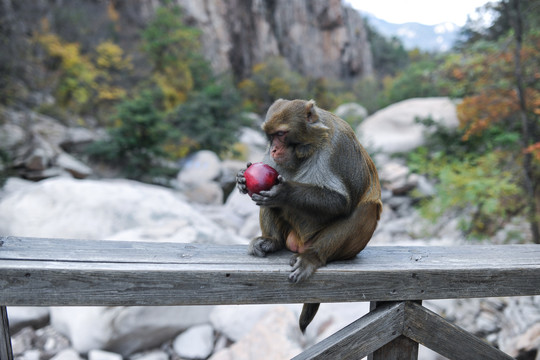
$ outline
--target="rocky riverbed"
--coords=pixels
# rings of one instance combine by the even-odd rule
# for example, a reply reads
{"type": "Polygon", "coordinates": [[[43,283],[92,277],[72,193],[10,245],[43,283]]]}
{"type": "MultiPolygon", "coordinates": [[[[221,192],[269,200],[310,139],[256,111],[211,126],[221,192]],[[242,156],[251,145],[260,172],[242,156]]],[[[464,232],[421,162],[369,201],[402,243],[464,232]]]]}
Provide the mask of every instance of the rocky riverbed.
{"type": "MultiPolygon", "coordinates": [[[[36,182],[14,177],[8,179],[0,194],[0,233],[7,235],[112,240],[131,240],[233,244],[247,244],[248,239],[258,234],[258,209],[247,196],[233,190],[235,173],[245,165],[245,161],[221,160],[212,152],[200,151],[186,162],[170,188],[120,179],[98,179],[91,168],[70,154],[69,150],[100,135],[80,129],[67,128],[51,119],[32,113],[9,110],[9,120],[0,127],[0,138],[9,140],[10,151],[16,151],[19,171],[36,182]]],[[[21,360],[87,360],[272,359],[287,359],[367,313],[370,304],[364,303],[324,304],[304,336],[298,331],[297,321],[301,305],[190,306],[186,307],[126,307],[8,308],[15,358],[21,360]]],[[[412,206],[419,198],[431,196],[436,192],[433,184],[423,176],[411,172],[402,160],[388,155],[393,152],[409,149],[421,143],[423,133],[413,126],[414,117],[432,115],[448,124],[457,124],[454,108],[448,99],[415,99],[393,109],[388,108],[365,120],[359,128],[359,136],[365,143],[377,145],[376,161],[383,186],[384,211],[380,224],[369,245],[457,245],[465,243],[456,218],[445,218],[434,224],[424,220],[412,206]],[[401,134],[400,142],[383,140],[391,134],[401,134]],[[375,116],[379,126],[372,126],[375,116]]],[[[540,345],[540,297],[517,297],[512,298],[468,299],[428,301],[425,305],[515,357],[522,359],[536,359],[540,345]]],[[[259,160],[265,145],[264,137],[254,129],[244,129],[240,139],[249,150],[250,161],[259,160]]],[[[421,349],[420,359],[442,359],[426,349],[421,349]]],[[[509,230],[528,231],[525,222],[516,221],[509,230]]],[[[502,242],[505,237],[502,232],[491,241],[502,242]]]]}

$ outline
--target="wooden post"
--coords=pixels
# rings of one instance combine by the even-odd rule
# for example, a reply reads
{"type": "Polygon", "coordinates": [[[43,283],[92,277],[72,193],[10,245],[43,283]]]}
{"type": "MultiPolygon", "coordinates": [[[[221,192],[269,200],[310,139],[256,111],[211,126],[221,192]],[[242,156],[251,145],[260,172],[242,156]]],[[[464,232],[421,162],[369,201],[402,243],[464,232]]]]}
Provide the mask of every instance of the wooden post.
{"type": "MultiPolygon", "coordinates": [[[[387,359],[404,360],[418,360],[418,343],[403,335],[400,335],[368,356],[368,360],[383,360],[387,359]]],[[[375,309],[388,304],[388,302],[376,302],[372,301],[370,304],[370,311],[374,311],[375,309]]],[[[421,305],[421,300],[417,302],[421,305]]]]}
{"type": "Polygon", "coordinates": [[[7,310],[6,306],[0,306],[0,359],[13,360],[13,356],[12,352],[11,341],[8,319],[7,314],[7,310]]]}

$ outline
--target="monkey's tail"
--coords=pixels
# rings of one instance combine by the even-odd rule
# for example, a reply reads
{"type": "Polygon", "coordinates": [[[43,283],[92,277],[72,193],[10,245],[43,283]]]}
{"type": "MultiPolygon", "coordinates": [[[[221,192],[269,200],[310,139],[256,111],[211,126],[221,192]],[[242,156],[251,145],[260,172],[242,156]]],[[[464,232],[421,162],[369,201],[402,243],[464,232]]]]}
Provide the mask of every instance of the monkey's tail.
{"type": "Polygon", "coordinates": [[[305,303],[303,306],[299,320],[299,325],[302,332],[304,334],[307,327],[311,322],[319,309],[320,303],[305,303]]]}

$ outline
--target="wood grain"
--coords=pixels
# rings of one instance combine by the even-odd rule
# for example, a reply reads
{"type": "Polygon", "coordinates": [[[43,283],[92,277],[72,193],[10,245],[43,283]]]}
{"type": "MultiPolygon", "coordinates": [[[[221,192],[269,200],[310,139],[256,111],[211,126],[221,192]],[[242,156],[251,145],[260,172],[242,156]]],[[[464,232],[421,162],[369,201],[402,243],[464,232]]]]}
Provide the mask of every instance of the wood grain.
{"type": "Polygon", "coordinates": [[[361,359],[401,335],[404,319],[404,303],[393,303],[386,304],[369,313],[346,327],[308,349],[294,358],[292,360],[317,359],[323,360],[330,359],[361,359]]]}
{"type": "Polygon", "coordinates": [[[0,249],[0,305],[50,306],[75,305],[191,305],[276,303],[383,301],[533,295],[540,293],[540,245],[463,246],[449,247],[368,247],[353,260],[331,263],[319,269],[309,281],[301,284],[291,284],[287,281],[290,253],[285,251],[262,258],[247,256],[245,246],[224,246],[197,244],[189,244],[2,237],[0,249]]]}
{"type": "MultiPolygon", "coordinates": [[[[400,335],[375,351],[368,358],[368,360],[384,360],[388,359],[399,360],[414,360],[418,358],[418,342],[415,341],[403,335],[400,335]]],[[[383,306],[387,306],[388,302],[371,302],[370,307],[370,311],[373,311],[383,306]]],[[[406,314],[403,312],[402,326],[400,330],[400,334],[403,334],[403,327],[406,320],[405,318],[406,314]]],[[[421,300],[416,303],[421,304],[421,300]]]]}
{"type": "Polygon", "coordinates": [[[511,360],[513,358],[464,330],[452,324],[433,312],[417,304],[411,302],[407,302],[405,308],[405,322],[403,330],[404,335],[424,345],[451,360],[511,360]]]}
{"type": "Polygon", "coordinates": [[[8,319],[7,314],[7,310],[5,306],[0,306],[0,359],[4,360],[13,360],[13,355],[11,345],[11,341],[10,336],[8,319]]]}

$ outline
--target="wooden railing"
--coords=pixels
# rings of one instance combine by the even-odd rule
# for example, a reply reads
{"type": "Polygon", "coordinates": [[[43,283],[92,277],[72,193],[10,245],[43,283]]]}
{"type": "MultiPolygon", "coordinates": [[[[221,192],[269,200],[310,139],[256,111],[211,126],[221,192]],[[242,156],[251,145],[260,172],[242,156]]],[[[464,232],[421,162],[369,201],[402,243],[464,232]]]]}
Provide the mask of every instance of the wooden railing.
{"type": "Polygon", "coordinates": [[[352,261],[334,262],[318,270],[312,278],[302,284],[290,284],[287,280],[290,253],[282,252],[262,259],[246,255],[246,247],[191,244],[25,238],[0,236],[0,359],[12,360],[12,355],[6,306],[90,306],[251,304],[325,302],[371,302],[371,312],[300,354],[294,359],[360,359],[365,356],[375,359],[417,359],[419,342],[450,359],[512,359],[508,355],[454,325],[422,306],[420,301],[430,299],[540,295],[540,245],[523,245],[432,247],[369,246],[352,261]]]}

